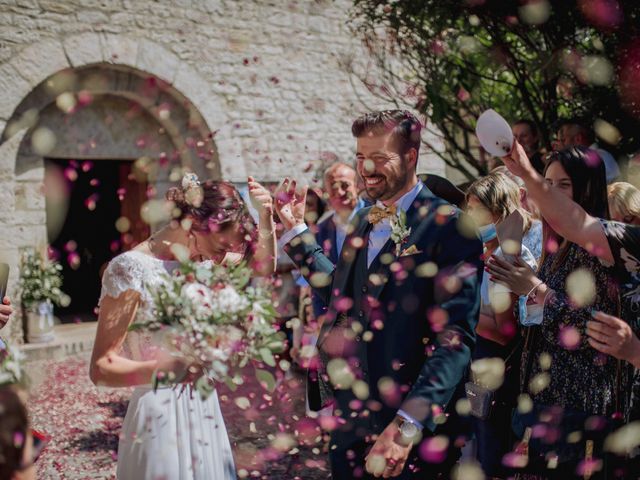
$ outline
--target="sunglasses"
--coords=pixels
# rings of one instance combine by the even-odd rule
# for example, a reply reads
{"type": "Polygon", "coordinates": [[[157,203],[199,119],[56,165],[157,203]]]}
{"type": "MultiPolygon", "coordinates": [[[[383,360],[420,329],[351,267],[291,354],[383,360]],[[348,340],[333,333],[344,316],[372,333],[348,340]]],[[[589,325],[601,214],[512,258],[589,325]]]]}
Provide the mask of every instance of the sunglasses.
{"type": "Polygon", "coordinates": [[[21,462],[20,467],[17,471],[23,471],[33,466],[40,456],[49,441],[49,437],[48,437],[42,433],[32,429],[33,446],[32,453],[32,457],[29,461],[25,462],[21,462]]]}

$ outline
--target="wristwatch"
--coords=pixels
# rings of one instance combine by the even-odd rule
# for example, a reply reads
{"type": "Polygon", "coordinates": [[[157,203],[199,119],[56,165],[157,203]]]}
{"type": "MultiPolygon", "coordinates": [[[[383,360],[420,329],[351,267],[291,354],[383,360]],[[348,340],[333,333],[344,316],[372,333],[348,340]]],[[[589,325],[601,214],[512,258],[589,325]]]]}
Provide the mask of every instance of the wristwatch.
{"type": "Polygon", "coordinates": [[[403,438],[408,439],[406,440],[411,440],[415,438],[419,431],[417,426],[403,417],[398,415],[395,420],[401,434],[403,438]]]}

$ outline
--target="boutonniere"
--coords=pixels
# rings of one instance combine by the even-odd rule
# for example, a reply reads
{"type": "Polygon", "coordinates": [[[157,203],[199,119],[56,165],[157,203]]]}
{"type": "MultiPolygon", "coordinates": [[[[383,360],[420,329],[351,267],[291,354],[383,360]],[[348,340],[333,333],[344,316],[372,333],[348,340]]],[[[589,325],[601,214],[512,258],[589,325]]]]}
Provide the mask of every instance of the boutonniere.
{"type": "Polygon", "coordinates": [[[400,257],[402,257],[414,255],[422,253],[422,251],[417,248],[415,244],[414,244],[409,247],[405,249],[400,253],[400,257]]]}
{"type": "Polygon", "coordinates": [[[402,250],[402,246],[407,240],[411,232],[411,228],[406,226],[406,212],[398,208],[398,213],[390,218],[391,234],[391,239],[395,244],[395,255],[399,256],[402,250]]]}

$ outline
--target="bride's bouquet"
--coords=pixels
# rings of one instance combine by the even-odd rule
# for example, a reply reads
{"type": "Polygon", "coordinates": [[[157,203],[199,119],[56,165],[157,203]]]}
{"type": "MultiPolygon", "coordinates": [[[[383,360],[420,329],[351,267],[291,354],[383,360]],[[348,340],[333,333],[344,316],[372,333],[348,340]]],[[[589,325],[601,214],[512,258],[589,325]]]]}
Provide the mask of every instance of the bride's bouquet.
{"type": "MultiPolygon", "coordinates": [[[[272,290],[267,286],[256,286],[251,284],[252,270],[245,265],[218,265],[208,262],[203,264],[185,261],[172,275],[168,275],[158,287],[148,287],[153,297],[153,307],[150,312],[140,314],[130,329],[149,331],[158,336],[159,343],[170,350],[174,355],[182,357],[186,363],[198,365],[203,373],[193,384],[204,399],[213,392],[214,382],[224,382],[233,387],[242,380],[238,371],[250,363],[261,362],[273,367],[277,365],[273,354],[282,352],[284,348],[284,335],[275,328],[276,312],[273,305],[272,290]]],[[[257,378],[268,387],[274,384],[273,376],[266,370],[256,369],[257,378]]],[[[181,380],[168,375],[157,374],[153,385],[174,383],[181,380]]]]}

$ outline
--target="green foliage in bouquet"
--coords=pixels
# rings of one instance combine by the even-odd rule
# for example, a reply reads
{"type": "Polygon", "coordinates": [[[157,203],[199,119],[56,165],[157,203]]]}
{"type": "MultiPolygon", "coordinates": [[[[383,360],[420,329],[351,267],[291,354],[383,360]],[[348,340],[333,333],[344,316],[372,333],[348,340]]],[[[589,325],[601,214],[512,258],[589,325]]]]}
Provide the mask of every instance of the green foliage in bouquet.
{"type": "Polygon", "coordinates": [[[58,306],[68,306],[70,302],[70,297],[61,290],[63,280],[62,271],[62,265],[55,261],[43,258],[43,256],[34,249],[29,249],[24,252],[21,259],[19,286],[21,293],[21,301],[24,307],[28,309],[36,305],[41,302],[50,302],[58,306]]]}
{"type": "MultiPolygon", "coordinates": [[[[273,304],[272,289],[268,286],[256,286],[251,283],[253,272],[247,265],[226,266],[186,261],[171,275],[167,274],[160,286],[149,287],[154,304],[150,314],[141,313],[129,330],[147,331],[160,336],[159,342],[175,354],[184,358],[189,363],[199,365],[204,373],[195,383],[195,387],[204,399],[213,391],[213,382],[225,382],[233,389],[239,378],[238,371],[250,364],[263,363],[271,367],[276,367],[275,354],[284,351],[284,335],[275,328],[277,314],[273,304]]],[[[275,383],[272,374],[263,369],[256,369],[257,378],[267,389],[272,389],[275,383]]],[[[162,383],[170,383],[176,379],[165,376],[162,383]]],[[[153,383],[161,383],[157,377],[153,383]]]]}
{"type": "Polygon", "coordinates": [[[22,355],[20,351],[12,347],[9,347],[0,337],[0,386],[23,383],[25,379],[21,366],[22,355]]]}

